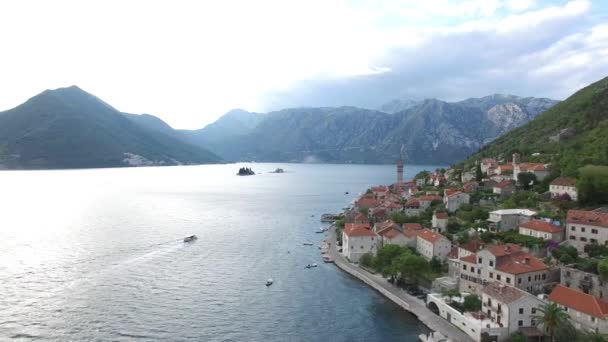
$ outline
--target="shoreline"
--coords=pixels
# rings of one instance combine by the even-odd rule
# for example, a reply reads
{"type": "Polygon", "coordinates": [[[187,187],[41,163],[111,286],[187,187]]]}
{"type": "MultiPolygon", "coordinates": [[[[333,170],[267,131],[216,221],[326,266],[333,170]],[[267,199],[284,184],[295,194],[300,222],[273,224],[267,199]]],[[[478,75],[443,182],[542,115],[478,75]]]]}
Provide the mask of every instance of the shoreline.
{"type": "Polygon", "coordinates": [[[469,342],[473,341],[468,335],[458,328],[432,312],[426,306],[426,302],[411,296],[401,289],[389,283],[381,276],[372,274],[356,265],[349,262],[337,251],[336,246],[335,225],[331,225],[326,239],[331,242],[329,252],[337,268],[362,282],[390,300],[414,316],[429,329],[440,333],[448,337],[455,342],[469,342]]]}

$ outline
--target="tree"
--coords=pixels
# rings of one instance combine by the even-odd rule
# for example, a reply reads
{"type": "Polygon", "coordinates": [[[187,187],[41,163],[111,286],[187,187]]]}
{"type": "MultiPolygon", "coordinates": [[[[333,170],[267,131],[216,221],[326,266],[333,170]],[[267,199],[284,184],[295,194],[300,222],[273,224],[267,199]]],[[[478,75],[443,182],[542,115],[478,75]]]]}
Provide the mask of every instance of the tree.
{"type": "Polygon", "coordinates": [[[526,190],[530,189],[533,185],[537,183],[537,178],[535,174],[527,172],[522,172],[517,175],[517,179],[518,181],[523,187],[526,190]]]}
{"type": "Polygon", "coordinates": [[[400,256],[397,262],[397,265],[401,274],[401,276],[415,283],[422,274],[427,273],[430,267],[429,264],[423,257],[416,255],[410,253],[405,255],[400,256]]]}
{"type": "Polygon", "coordinates": [[[512,334],[511,334],[508,341],[511,342],[527,342],[527,338],[520,332],[518,331],[512,334]]]}
{"type": "Polygon", "coordinates": [[[608,257],[606,257],[598,263],[597,268],[598,273],[603,280],[608,280],[608,257]]]}
{"type": "Polygon", "coordinates": [[[481,164],[479,163],[477,163],[476,170],[476,181],[478,182],[482,181],[483,177],[483,174],[481,168],[481,164]]]}
{"type": "Polygon", "coordinates": [[[390,275],[392,276],[399,272],[394,272],[394,269],[390,268],[393,266],[393,261],[397,259],[400,256],[406,253],[412,253],[406,248],[404,248],[398,245],[388,244],[379,249],[376,256],[374,264],[374,268],[378,271],[385,275],[390,275]]]}
{"type": "Polygon", "coordinates": [[[608,202],[608,166],[602,166],[588,165],[579,169],[579,178],[577,182],[578,197],[580,202],[584,204],[591,204],[604,203],[608,202]]]}
{"type": "Polygon", "coordinates": [[[435,256],[431,259],[430,263],[430,267],[432,271],[437,273],[441,272],[442,264],[440,260],[436,257],[435,256]]]}
{"type": "Polygon", "coordinates": [[[608,336],[603,334],[597,333],[599,332],[584,332],[580,334],[578,335],[580,335],[577,339],[577,341],[584,342],[608,342],[608,336]]]}
{"type": "Polygon", "coordinates": [[[359,261],[361,265],[367,267],[371,267],[373,264],[374,258],[372,254],[368,252],[366,253],[365,253],[361,256],[359,261]]]}
{"type": "Polygon", "coordinates": [[[367,216],[369,213],[369,208],[365,207],[360,207],[359,210],[359,212],[367,216]]]}
{"type": "Polygon", "coordinates": [[[468,312],[475,312],[481,310],[482,303],[480,297],[477,295],[471,294],[464,298],[463,309],[468,312]]]}
{"type": "Polygon", "coordinates": [[[536,310],[541,313],[533,316],[534,320],[537,322],[537,326],[541,327],[544,332],[548,335],[551,342],[555,341],[555,335],[559,327],[566,327],[570,325],[570,318],[567,313],[563,310],[555,303],[551,303],[542,305],[536,310]]]}

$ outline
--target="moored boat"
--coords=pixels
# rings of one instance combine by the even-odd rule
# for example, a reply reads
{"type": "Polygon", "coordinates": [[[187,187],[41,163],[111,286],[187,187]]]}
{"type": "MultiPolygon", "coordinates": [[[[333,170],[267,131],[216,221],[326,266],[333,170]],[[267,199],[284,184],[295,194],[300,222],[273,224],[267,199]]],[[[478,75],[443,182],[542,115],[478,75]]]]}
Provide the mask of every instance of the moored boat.
{"type": "Polygon", "coordinates": [[[265,285],[267,286],[267,287],[272,285],[273,284],[273,280],[274,279],[270,278],[268,279],[267,280],[265,285]]]}
{"type": "Polygon", "coordinates": [[[186,236],[183,240],[183,242],[191,242],[197,240],[197,236],[195,235],[189,235],[191,236],[186,236]]]}

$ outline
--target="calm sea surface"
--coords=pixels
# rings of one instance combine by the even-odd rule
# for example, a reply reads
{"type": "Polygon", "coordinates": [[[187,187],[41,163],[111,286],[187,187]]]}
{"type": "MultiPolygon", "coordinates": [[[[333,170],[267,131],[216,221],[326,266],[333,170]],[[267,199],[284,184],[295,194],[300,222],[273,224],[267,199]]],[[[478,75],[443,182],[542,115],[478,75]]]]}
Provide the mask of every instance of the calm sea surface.
{"type": "MultiPolygon", "coordinates": [[[[323,264],[316,245],[324,236],[313,232],[320,227],[319,214],[339,211],[370,185],[392,183],[395,177],[395,166],[278,164],[250,164],[259,175],[248,177],[235,177],[240,164],[201,166],[51,171],[0,171],[0,340],[80,341],[414,341],[426,328],[412,316],[368,287],[329,264],[323,264]],[[186,245],[180,240],[188,234],[197,234],[200,240],[186,245]],[[270,276],[276,281],[269,289],[263,285],[270,276]],[[277,167],[283,167],[288,173],[270,174],[277,167]],[[304,269],[305,265],[314,262],[320,265],[315,269],[304,269]],[[315,246],[302,246],[305,241],[315,242],[315,246]]],[[[406,176],[411,177],[423,167],[406,167],[406,176]]]]}

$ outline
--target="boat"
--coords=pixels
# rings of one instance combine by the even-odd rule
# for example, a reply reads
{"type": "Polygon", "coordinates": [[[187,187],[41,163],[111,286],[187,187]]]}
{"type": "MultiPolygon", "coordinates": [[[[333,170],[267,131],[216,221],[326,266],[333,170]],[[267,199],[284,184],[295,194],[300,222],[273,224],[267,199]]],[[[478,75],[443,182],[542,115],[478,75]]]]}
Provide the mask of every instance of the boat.
{"type": "Polygon", "coordinates": [[[307,246],[311,246],[314,244],[310,242],[304,242],[303,245],[307,246]]]}
{"type": "Polygon", "coordinates": [[[317,267],[319,266],[315,263],[311,264],[309,264],[304,267],[308,269],[312,268],[317,267]]]}
{"type": "Polygon", "coordinates": [[[192,242],[196,240],[197,240],[197,236],[195,235],[189,235],[191,236],[186,236],[183,240],[183,242],[192,242]]]}
{"type": "Polygon", "coordinates": [[[284,173],[285,171],[281,168],[277,168],[272,172],[270,173],[284,173]]]}
{"type": "Polygon", "coordinates": [[[270,278],[266,281],[266,284],[264,284],[268,287],[272,285],[273,284],[273,280],[274,279],[270,278]]]}
{"type": "Polygon", "coordinates": [[[343,194],[348,195],[350,193],[347,191],[343,194]]]}
{"type": "Polygon", "coordinates": [[[332,257],[327,255],[324,255],[323,257],[323,261],[326,263],[333,263],[334,261],[332,257]]]}

